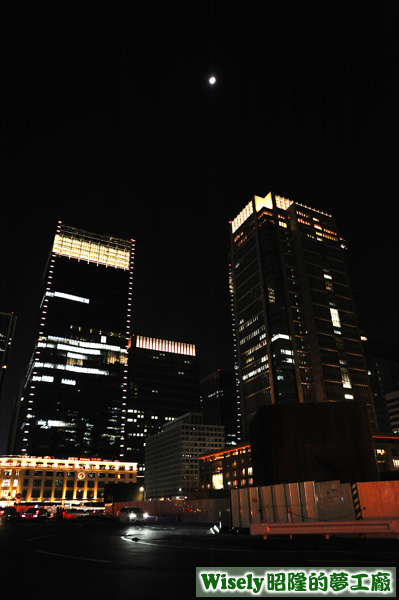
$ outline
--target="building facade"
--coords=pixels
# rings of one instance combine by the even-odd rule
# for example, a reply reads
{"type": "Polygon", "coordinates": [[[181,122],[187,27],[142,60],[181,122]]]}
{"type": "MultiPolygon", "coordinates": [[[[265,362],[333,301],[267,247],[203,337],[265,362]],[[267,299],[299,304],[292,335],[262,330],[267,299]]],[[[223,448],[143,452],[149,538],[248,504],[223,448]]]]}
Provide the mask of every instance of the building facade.
{"type": "Polygon", "coordinates": [[[270,193],[265,198],[255,196],[231,223],[231,286],[234,308],[236,342],[242,405],[244,436],[248,439],[249,424],[260,407],[273,404],[360,400],[366,404],[372,429],[376,430],[376,418],[345,261],[345,245],[339,237],[334,217],[270,193]]]}
{"type": "Polygon", "coordinates": [[[160,433],[147,439],[145,454],[146,471],[145,480],[146,499],[171,498],[193,496],[200,490],[199,475],[199,456],[223,448],[225,440],[223,426],[204,424],[202,413],[189,413],[165,425],[160,433]]]}
{"type": "Polygon", "coordinates": [[[143,474],[145,467],[145,449],[146,439],[162,431],[164,425],[178,417],[191,411],[196,412],[199,408],[199,394],[198,361],[194,344],[159,339],[137,335],[133,335],[129,343],[128,357],[129,361],[128,382],[128,404],[126,418],[126,431],[125,435],[126,447],[126,459],[138,462],[139,473],[143,474]]]}
{"type": "Polygon", "coordinates": [[[200,380],[200,401],[201,411],[204,417],[204,422],[217,425],[223,425],[225,429],[226,446],[235,446],[238,442],[238,426],[239,394],[237,394],[237,382],[235,373],[218,369],[200,380]]]}
{"type": "Polygon", "coordinates": [[[2,456],[0,460],[0,505],[42,503],[64,506],[74,506],[82,504],[88,506],[104,502],[104,488],[106,484],[115,483],[135,483],[137,474],[137,464],[117,461],[106,461],[95,459],[69,458],[65,460],[53,459],[46,457],[14,456],[2,456]]]}
{"type": "Polygon", "coordinates": [[[220,451],[214,452],[200,456],[200,486],[201,490],[208,492],[220,490],[226,490],[249,487],[253,485],[253,477],[251,455],[251,448],[250,444],[245,444],[230,448],[225,448],[220,451]]]}
{"type": "Polygon", "coordinates": [[[386,404],[388,412],[390,425],[392,432],[399,435],[399,389],[395,391],[387,394],[386,395],[386,404]]]}
{"type": "Polygon", "coordinates": [[[379,433],[373,435],[373,441],[375,456],[377,463],[378,470],[382,479],[391,477],[387,477],[387,474],[393,475],[392,478],[399,479],[399,434],[377,434],[379,433]]]}
{"type": "Polygon", "coordinates": [[[113,460],[123,458],[126,416],[127,372],[127,344],[130,333],[130,319],[134,254],[134,241],[86,232],[65,225],[59,222],[57,228],[51,253],[45,275],[43,298],[41,303],[39,332],[29,367],[23,396],[21,400],[14,453],[25,455],[66,457],[77,455],[113,460]]]}
{"type": "Polygon", "coordinates": [[[398,431],[398,425],[396,422],[396,430],[392,428],[392,407],[389,407],[388,397],[399,390],[399,346],[396,344],[379,342],[366,338],[364,342],[366,360],[369,373],[375,408],[380,432],[393,432],[398,431]]]}

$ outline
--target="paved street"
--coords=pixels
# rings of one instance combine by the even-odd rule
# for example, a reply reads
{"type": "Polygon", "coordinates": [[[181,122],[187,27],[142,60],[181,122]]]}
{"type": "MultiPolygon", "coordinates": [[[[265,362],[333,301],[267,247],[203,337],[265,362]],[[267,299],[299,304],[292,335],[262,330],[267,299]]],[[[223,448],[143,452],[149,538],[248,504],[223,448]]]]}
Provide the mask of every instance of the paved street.
{"type": "Polygon", "coordinates": [[[231,532],[213,534],[208,526],[161,522],[140,526],[126,525],[111,521],[86,519],[60,522],[0,524],[0,547],[1,571],[10,583],[10,591],[17,600],[38,593],[43,600],[79,597],[86,598],[117,598],[137,600],[177,596],[186,599],[195,598],[195,567],[304,567],[309,568],[340,566],[379,567],[398,566],[399,540],[345,540],[314,538],[287,540],[265,540],[231,532]]]}

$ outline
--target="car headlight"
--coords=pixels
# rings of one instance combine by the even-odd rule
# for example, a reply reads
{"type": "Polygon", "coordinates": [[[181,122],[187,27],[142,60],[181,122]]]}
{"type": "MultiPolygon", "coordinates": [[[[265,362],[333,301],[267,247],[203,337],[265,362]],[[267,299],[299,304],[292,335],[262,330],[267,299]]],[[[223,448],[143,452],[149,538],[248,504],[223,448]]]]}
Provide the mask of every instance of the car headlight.
{"type": "Polygon", "coordinates": [[[144,513],[143,516],[143,518],[146,518],[144,519],[148,518],[149,514],[148,516],[148,513],[144,513]]]}

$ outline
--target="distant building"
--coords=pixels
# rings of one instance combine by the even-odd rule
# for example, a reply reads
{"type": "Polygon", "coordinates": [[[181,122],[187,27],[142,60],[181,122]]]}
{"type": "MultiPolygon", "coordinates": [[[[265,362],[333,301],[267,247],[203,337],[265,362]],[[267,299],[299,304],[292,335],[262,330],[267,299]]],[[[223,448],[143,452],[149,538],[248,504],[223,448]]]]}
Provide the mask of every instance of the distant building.
{"type": "Polygon", "coordinates": [[[135,483],[137,476],[137,463],[106,461],[95,459],[69,458],[65,460],[43,457],[17,456],[1,456],[0,461],[0,505],[17,504],[43,503],[64,506],[89,505],[104,502],[104,486],[111,483],[135,483]]]}
{"type": "Polygon", "coordinates": [[[205,424],[201,413],[189,413],[163,426],[163,431],[152,437],[147,439],[145,454],[146,469],[145,482],[146,499],[170,498],[194,496],[200,491],[199,476],[199,456],[223,448],[225,443],[224,428],[217,425],[205,424]]]}
{"type": "Polygon", "coordinates": [[[379,432],[388,432],[393,431],[387,401],[387,396],[399,390],[399,348],[398,344],[382,342],[378,342],[371,339],[364,339],[363,346],[364,346],[371,385],[378,423],[379,432]]]}
{"type": "Polygon", "coordinates": [[[376,416],[345,261],[345,244],[339,236],[333,216],[270,193],[264,198],[255,195],[231,223],[231,287],[234,306],[236,346],[238,361],[244,432],[243,441],[248,440],[249,426],[258,409],[264,406],[292,403],[346,402],[361,401],[366,407],[372,431],[377,429],[376,416]]]}
{"type": "Polygon", "coordinates": [[[385,395],[387,409],[390,423],[390,426],[393,433],[399,434],[399,390],[395,391],[385,395]]]}
{"type": "Polygon", "coordinates": [[[204,417],[204,423],[208,423],[218,425],[223,425],[225,429],[226,446],[230,446],[237,445],[238,439],[237,431],[239,418],[238,415],[239,408],[236,376],[234,372],[222,371],[219,369],[200,380],[200,401],[201,411],[204,417]]]}
{"type": "Polygon", "coordinates": [[[139,463],[139,473],[143,473],[145,469],[145,445],[148,438],[160,432],[165,424],[188,412],[197,412],[199,408],[199,393],[198,360],[194,344],[159,339],[137,335],[132,335],[129,345],[128,358],[129,363],[128,380],[128,393],[125,436],[126,458],[139,463]]]}
{"type": "Polygon", "coordinates": [[[125,448],[126,400],[127,390],[127,342],[130,335],[130,320],[134,250],[134,241],[87,232],[60,223],[57,228],[45,275],[38,334],[28,371],[23,396],[21,400],[14,452],[16,454],[65,458],[76,455],[112,460],[124,458],[125,448]]]}
{"type": "Polygon", "coordinates": [[[375,456],[381,479],[394,478],[399,479],[399,434],[373,434],[373,441],[375,456]]]}
{"type": "Polygon", "coordinates": [[[218,451],[210,453],[200,456],[200,489],[207,492],[249,487],[253,485],[253,476],[250,444],[244,444],[231,448],[224,448],[218,451]]]}

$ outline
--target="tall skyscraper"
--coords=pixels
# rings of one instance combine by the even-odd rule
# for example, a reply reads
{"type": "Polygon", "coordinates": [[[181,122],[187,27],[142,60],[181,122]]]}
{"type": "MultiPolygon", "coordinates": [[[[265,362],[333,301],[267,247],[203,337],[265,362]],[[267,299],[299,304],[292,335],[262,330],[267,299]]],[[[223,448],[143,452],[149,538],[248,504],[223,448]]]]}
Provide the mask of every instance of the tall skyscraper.
{"type": "Polygon", "coordinates": [[[126,450],[125,460],[138,462],[139,473],[143,474],[144,468],[146,439],[160,432],[165,424],[188,412],[197,412],[199,407],[199,393],[198,360],[194,344],[172,341],[137,335],[133,335],[129,343],[128,401],[125,441],[126,450]]]}
{"type": "Polygon", "coordinates": [[[114,460],[124,455],[124,435],[126,420],[127,369],[127,344],[130,333],[130,319],[134,254],[134,241],[82,231],[59,222],[45,275],[43,297],[40,309],[40,329],[29,367],[23,396],[20,406],[15,453],[27,455],[66,457],[95,457],[114,460]]]}
{"type": "Polygon", "coordinates": [[[233,298],[236,342],[242,405],[244,436],[248,436],[249,424],[260,407],[274,404],[348,401],[359,400],[366,405],[372,429],[376,429],[376,419],[359,331],[344,257],[345,245],[339,237],[334,217],[270,193],[265,198],[255,196],[231,223],[231,288],[233,298]]]}
{"type": "Polygon", "coordinates": [[[201,410],[205,423],[224,426],[226,446],[232,446],[237,445],[237,411],[238,407],[237,396],[236,376],[235,372],[223,371],[219,369],[200,380],[200,402],[201,410]]]}

